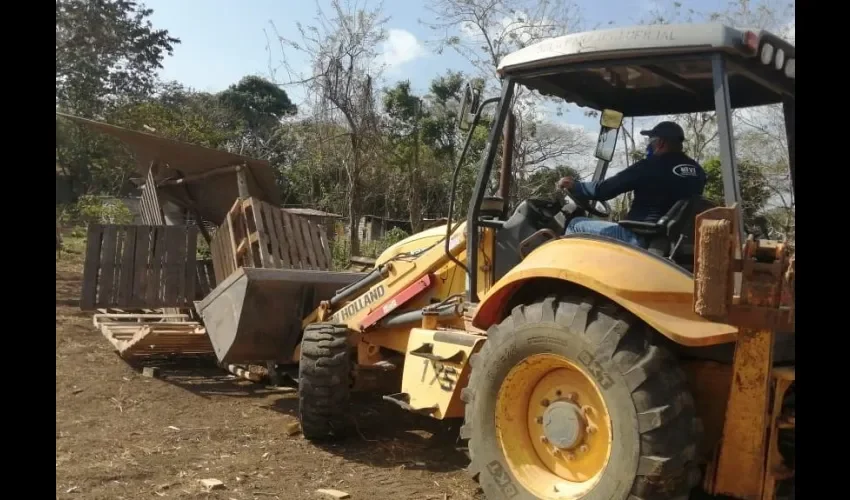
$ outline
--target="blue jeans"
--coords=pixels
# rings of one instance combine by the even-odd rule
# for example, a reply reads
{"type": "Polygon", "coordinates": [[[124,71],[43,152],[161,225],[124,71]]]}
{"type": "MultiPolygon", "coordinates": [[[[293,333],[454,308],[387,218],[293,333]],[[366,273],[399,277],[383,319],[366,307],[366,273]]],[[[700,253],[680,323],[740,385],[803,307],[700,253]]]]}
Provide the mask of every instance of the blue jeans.
{"type": "Polygon", "coordinates": [[[576,234],[586,234],[599,235],[619,240],[631,244],[635,246],[642,247],[642,241],[640,237],[633,232],[613,222],[583,217],[576,217],[570,221],[565,230],[565,235],[576,234]]]}

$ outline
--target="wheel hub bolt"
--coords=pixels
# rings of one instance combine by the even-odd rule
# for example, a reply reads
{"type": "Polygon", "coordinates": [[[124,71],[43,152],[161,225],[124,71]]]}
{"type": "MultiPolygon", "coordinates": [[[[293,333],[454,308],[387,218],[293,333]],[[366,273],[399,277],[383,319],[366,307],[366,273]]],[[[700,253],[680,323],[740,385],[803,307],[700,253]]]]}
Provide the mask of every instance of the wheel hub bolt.
{"type": "Polygon", "coordinates": [[[543,422],[543,418],[542,416],[538,416],[537,418],[536,416],[535,422],[538,424],[542,424],[543,422]]]}
{"type": "Polygon", "coordinates": [[[548,407],[550,405],[550,401],[548,399],[544,399],[541,401],[541,405],[544,407],[548,407]]]}
{"type": "Polygon", "coordinates": [[[581,445],[579,449],[582,453],[586,453],[589,449],[587,445],[581,445]]]}

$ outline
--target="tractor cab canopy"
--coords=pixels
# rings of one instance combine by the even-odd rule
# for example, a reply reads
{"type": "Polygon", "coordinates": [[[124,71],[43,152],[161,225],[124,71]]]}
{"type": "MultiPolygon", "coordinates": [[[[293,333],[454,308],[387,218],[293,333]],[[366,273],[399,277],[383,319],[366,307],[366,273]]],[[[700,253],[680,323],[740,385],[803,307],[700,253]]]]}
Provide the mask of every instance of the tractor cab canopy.
{"type": "Polygon", "coordinates": [[[555,96],[577,105],[601,111],[611,109],[630,117],[669,115],[717,111],[721,155],[727,204],[740,203],[730,116],[733,109],[782,103],[785,107],[792,185],[794,177],[795,46],[768,31],[739,29],[720,24],[682,24],[677,25],[656,25],[611,29],[568,35],[543,41],[510,54],[502,60],[497,71],[502,77],[549,96],[555,96]]]}
{"type": "Polygon", "coordinates": [[[661,25],[611,29],[568,35],[540,42],[506,56],[498,67],[500,76],[512,76],[522,85],[546,95],[557,96],[581,106],[599,110],[614,109],[632,117],[717,111],[717,84],[728,88],[730,108],[736,108],[776,104],[795,97],[795,47],[777,36],[763,30],[741,30],[718,24],[692,25],[661,25]],[[715,69],[714,61],[720,61],[720,67],[715,69]]]}
{"type": "MultiPolygon", "coordinates": [[[[467,228],[469,245],[477,246],[477,221],[496,155],[501,132],[506,120],[516,85],[521,85],[545,95],[562,98],[568,102],[602,112],[602,128],[596,156],[600,159],[593,180],[604,179],[622,118],[671,115],[716,111],[719,149],[723,179],[725,203],[730,206],[741,201],[735,156],[731,116],[733,109],[776,104],[783,104],[789,152],[791,183],[794,191],[795,47],[775,34],[762,30],[740,29],[714,23],[709,24],[653,25],[610,29],[566,35],[536,43],[506,56],[499,65],[498,72],[502,80],[501,97],[480,103],[498,102],[498,108],[468,211],[472,223],[467,228]]],[[[477,259],[472,252],[469,269],[475,269],[477,259]]],[[[472,113],[478,106],[477,97],[472,96],[472,113]]],[[[464,103],[461,117],[467,116],[464,103]]]]}

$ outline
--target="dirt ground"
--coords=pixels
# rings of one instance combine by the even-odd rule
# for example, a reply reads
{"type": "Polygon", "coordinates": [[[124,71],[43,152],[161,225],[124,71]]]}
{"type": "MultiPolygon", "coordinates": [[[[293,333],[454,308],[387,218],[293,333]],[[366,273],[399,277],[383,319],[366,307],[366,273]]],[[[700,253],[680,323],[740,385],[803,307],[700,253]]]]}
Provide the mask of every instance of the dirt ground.
{"type": "Polygon", "coordinates": [[[321,499],[315,489],[332,488],[348,492],[352,499],[482,499],[474,482],[465,474],[466,457],[455,449],[456,430],[448,424],[413,415],[373,397],[357,399],[353,410],[359,432],[344,442],[321,447],[307,442],[301,435],[287,436],[285,426],[296,421],[296,394],[237,379],[216,367],[213,359],[162,359],[145,362],[160,367],[161,376],[156,379],[141,377],[141,365],[131,366],[119,358],[108,341],[92,326],[90,313],[81,312],[77,306],[81,281],[81,248],[71,248],[56,265],[56,499],[137,499],[176,498],[243,499],[321,499]],[[207,492],[198,481],[208,478],[220,479],[226,488],[207,492]]]}

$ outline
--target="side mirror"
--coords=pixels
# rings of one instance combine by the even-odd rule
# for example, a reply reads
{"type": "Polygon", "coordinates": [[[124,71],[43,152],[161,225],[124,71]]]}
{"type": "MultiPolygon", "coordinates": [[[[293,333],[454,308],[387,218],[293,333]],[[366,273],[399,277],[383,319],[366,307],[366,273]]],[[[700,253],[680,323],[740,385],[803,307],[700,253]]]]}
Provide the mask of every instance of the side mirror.
{"type": "Polygon", "coordinates": [[[468,131],[474,116],[477,111],[479,98],[479,93],[473,90],[470,83],[466,82],[464,86],[462,98],[458,115],[458,128],[462,131],[468,131]]]}
{"type": "Polygon", "coordinates": [[[597,142],[597,146],[595,154],[596,158],[609,162],[612,160],[616,146],[620,127],[624,117],[623,113],[614,110],[604,109],[600,119],[600,131],[597,142]]]}

